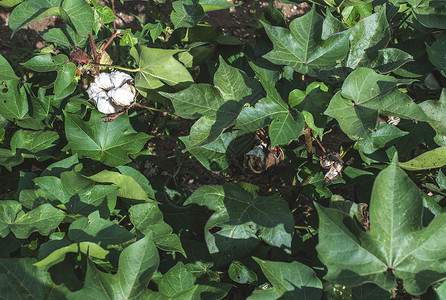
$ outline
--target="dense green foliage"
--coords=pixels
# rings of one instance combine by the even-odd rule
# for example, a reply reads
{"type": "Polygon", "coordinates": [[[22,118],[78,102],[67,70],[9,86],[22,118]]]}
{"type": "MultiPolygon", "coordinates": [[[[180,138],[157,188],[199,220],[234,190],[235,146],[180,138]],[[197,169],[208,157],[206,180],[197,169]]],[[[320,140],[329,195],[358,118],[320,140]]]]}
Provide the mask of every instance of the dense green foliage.
{"type": "Polygon", "coordinates": [[[175,0],[169,20],[163,22],[157,12],[166,0],[149,1],[147,22],[140,21],[139,29],[116,29],[113,0],[108,7],[94,0],[0,0],[0,6],[13,7],[8,24],[15,36],[23,27],[50,16],[57,16],[64,25],[39,32],[46,43],[44,48],[0,57],[0,180],[0,298],[5,299],[313,299],[389,299],[420,295],[421,299],[446,299],[446,275],[446,175],[446,89],[446,1],[414,0],[337,1],[315,0],[310,11],[290,22],[271,4],[259,13],[253,27],[257,41],[249,42],[216,32],[202,20],[210,12],[236,6],[224,0],[175,0]],[[99,98],[89,99],[87,87],[99,73],[117,70],[130,74],[138,94],[134,103],[111,116],[100,113],[99,98]]]}

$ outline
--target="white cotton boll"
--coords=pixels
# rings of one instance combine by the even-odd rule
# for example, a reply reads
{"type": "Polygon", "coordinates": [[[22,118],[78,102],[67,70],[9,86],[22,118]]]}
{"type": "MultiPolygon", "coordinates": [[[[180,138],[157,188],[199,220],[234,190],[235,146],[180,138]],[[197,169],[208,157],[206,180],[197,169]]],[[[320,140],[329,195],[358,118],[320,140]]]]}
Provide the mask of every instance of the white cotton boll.
{"type": "Polygon", "coordinates": [[[128,106],[134,102],[134,94],[130,88],[126,88],[122,87],[124,88],[115,88],[109,91],[108,95],[113,102],[117,105],[122,106],[128,106]]]}
{"type": "Polygon", "coordinates": [[[114,88],[114,86],[110,78],[110,74],[108,73],[100,73],[95,79],[94,83],[100,88],[107,91],[113,88],[114,88]]]}
{"type": "Polygon", "coordinates": [[[103,91],[102,89],[98,87],[95,83],[91,83],[91,84],[87,91],[89,98],[91,99],[95,98],[97,94],[103,91]]]}
{"type": "Polygon", "coordinates": [[[106,98],[98,98],[96,104],[98,111],[105,114],[113,114],[117,112],[117,110],[115,106],[106,98]]]}
{"type": "Polygon", "coordinates": [[[115,71],[111,73],[110,76],[111,81],[115,88],[116,87],[120,87],[124,85],[127,81],[132,80],[132,77],[129,75],[125,73],[119,71],[115,71]]]}

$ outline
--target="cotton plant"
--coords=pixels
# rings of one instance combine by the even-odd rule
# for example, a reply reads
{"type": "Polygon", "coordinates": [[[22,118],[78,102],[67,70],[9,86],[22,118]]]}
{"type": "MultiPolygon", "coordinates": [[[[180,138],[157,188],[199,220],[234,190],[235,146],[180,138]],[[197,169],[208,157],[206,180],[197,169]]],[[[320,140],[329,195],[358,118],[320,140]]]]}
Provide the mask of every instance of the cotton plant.
{"type": "Polygon", "coordinates": [[[132,83],[132,77],[125,73],[118,71],[114,71],[110,73],[100,73],[91,84],[87,91],[90,98],[95,104],[98,110],[102,113],[109,115],[116,114],[124,111],[125,109],[134,104],[136,94],[136,90],[132,83]]]}

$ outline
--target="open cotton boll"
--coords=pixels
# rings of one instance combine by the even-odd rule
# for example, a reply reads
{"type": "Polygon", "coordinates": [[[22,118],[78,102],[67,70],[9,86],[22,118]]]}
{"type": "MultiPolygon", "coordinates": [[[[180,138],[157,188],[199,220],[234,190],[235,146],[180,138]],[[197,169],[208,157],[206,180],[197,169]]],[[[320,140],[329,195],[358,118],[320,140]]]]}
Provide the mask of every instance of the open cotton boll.
{"type": "Polygon", "coordinates": [[[119,88],[115,88],[109,91],[108,95],[113,102],[117,105],[124,106],[128,106],[134,102],[134,96],[135,96],[131,88],[129,88],[123,86],[123,87],[119,88]]]}
{"type": "Polygon", "coordinates": [[[125,73],[118,71],[112,71],[114,72],[110,73],[110,77],[111,81],[115,88],[116,87],[120,87],[124,85],[127,81],[132,80],[132,77],[129,75],[125,73]]]}
{"type": "Polygon", "coordinates": [[[107,91],[113,88],[114,88],[114,86],[110,78],[110,74],[108,73],[101,73],[95,78],[94,83],[100,88],[107,91]]]}
{"type": "Polygon", "coordinates": [[[91,84],[87,91],[89,98],[92,99],[96,97],[96,95],[104,91],[94,83],[91,83],[91,84]]]}
{"type": "Polygon", "coordinates": [[[113,114],[117,112],[117,108],[107,98],[101,98],[98,98],[96,104],[98,111],[105,114],[113,114]]]}

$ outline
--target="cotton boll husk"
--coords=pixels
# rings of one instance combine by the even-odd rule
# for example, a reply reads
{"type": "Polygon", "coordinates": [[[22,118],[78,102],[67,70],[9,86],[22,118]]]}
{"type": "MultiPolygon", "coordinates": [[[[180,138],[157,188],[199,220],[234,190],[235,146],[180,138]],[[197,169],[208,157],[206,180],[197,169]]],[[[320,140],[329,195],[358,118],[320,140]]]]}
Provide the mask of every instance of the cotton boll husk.
{"type": "Polygon", "coordinates": [[[109,91],[108,94],[109,98],[117,105],[122,106],[128,106],[134,102],[134,96],[135,96],[131,88],[130,87],[124,87],[120,88],[115,88],[109,91]]]}
{"type": "Polygon", "coordinates": [[[117,71],[115,71],[111,73],[110,76],[111,81],[115,88],[116,87],[120,87],[124,85],[127,81],[132,80],[132,77],[129,75],[125,73],[117,71]]]}
{"type": "Polygon", "coordinates": [[[106,98],[98,98],[96,105],[99,112],[106,114],[113,114],[117,112],[117,109],[115,105],[113,105],[113,103],[106,98]]]}
{"type": "Polygon", "coordinates": [[[114,86],[110,78],[110,74],[108,73],[100,73],[95,79],[94,83],[100,88],[107,91],[113,88],[114,88],[114,86]]]}

